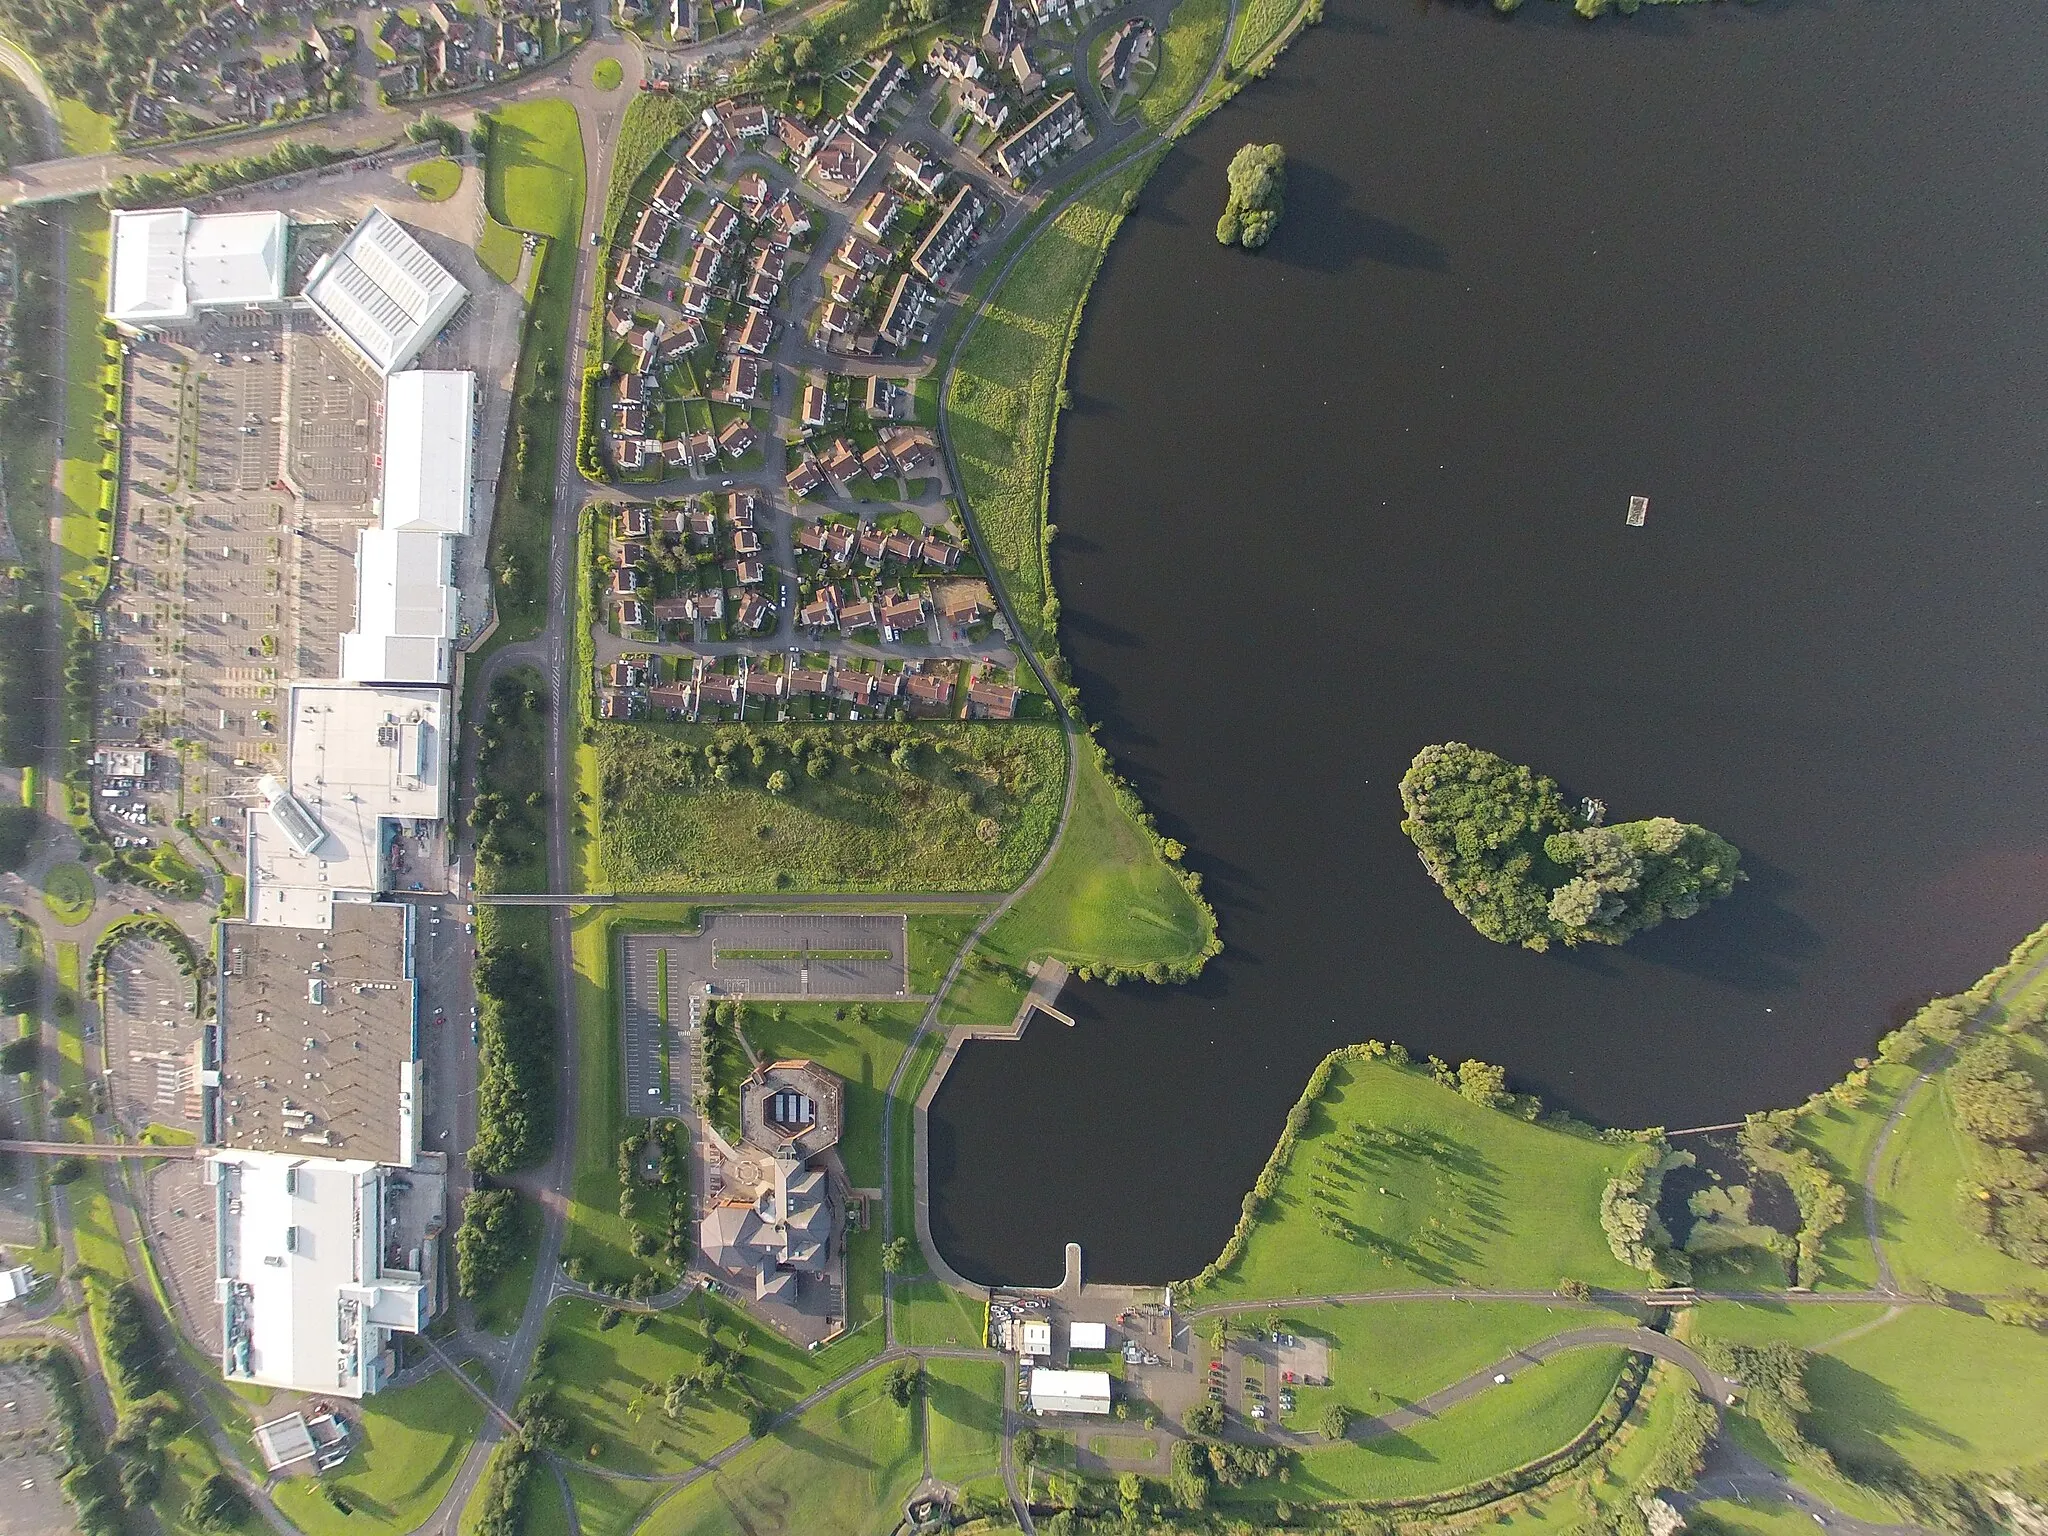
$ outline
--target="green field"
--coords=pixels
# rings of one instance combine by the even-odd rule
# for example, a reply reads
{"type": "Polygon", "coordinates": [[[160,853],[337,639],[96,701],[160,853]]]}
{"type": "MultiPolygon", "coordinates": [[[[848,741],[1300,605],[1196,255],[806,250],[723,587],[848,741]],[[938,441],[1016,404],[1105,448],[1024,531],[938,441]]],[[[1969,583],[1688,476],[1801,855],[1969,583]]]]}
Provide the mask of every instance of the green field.
{"type": "Polygon", "coordinates": [[[461,186],[462,168],[450,159],[438,158],[415,165],[407,172],[406,180],[423,199],[434,202],[443,201],[452,196],[461,186]]]}
{"type": "Polygon", "coordinates": [[[1024,969],[1030,961],[1049,955],[1093,969],[1198,968],[1216,933],[1214,913],[1189,890],[1124,804],[1091,750],[1082,745],[1073,812],[1051,864],[1034,886],[996,922],[978,949],[1009,975],[983,969],[965,970],[943,1013],[947,1023],[1006,1024],[1014,1013],[1017,997],[1028,987],[1024,969]]]}
{"type": "Polygon", "coordinates": [[[1224,41],[1224,30],[1229,10],[1227,0],[1179,0],[1161,37],[1159,73],[1138,106],[1145,125],[1163,134],[1190,103],[1209,74],[1224,41]]]}
{"type": "MultiPolygon", "coordinates": [[[[1331,1344],[1331,1386],[1299,1388],[1294,1427],[1314,1429],[1325,1406],[1333,1400],[1347,1405],[1364,1418],[1419,1400],[1505,1358],[1511,1351],[1575,1328],[1599,1325],[1630,1325],[1636,1319],[1617,1312],[1538,1303],[1406,1302],[1281,1310],[1285,1331],[1331,1344]]],[[[1196,1331],[1206,1339],[1211,1324],[1205,1320],[1196,1331]]]]}
{"type": "Polygon", "coordinates": [[[957,1485],[998,1470],[1000,1464],[1004,1367],[997,1362],[934,1358],[925,1364],[925,1404],[932,1475],[941,1481],[957,1485]]]}
{"type": "Polygon", "coordinates": [[[764,1061],[805,1056],[836,1072],[845,1082],[844,1116],[839,1152],[854,1188],[879,1188],[882,1183],[882,1122],[887,1086],[925,1008],[913,1003],[780,1003],[748,1005],[742,1029],[764,1061]]]}
{"type": "Polygon", "coordinates": [[[363,1403],[357,1445],[341,1470],[322,1479],[290,1478],[275,1485],[274,1498],[279,1507],[306,1536],[358,1536],[365,1532],[407,1533],[421,1523],[444,1496],[483,1422],[483,1406],[456,1377],[445,1372],[417,1385],[380,1393],[363,1403]],[[322,1491],[325,1487],[338,1492],[355,1513],[343,1515],[322,1491]]]}
{"type": "Polygon", "coordinates": [[[84,865],[72,861],[51,865],[46,877],[43,894],[46,907],[60,923],[70,926],[82,924],[91,914],[95,904],[94,882],[91,873],[84,865]]]}
{"type": "MultiPolygon", "coordinates": [[[[580,228],[585,169],[576,109],[556,97],[507,104],[494,114],[485,186],[487,214],[507,227],[547,236],[515,382],[513,421],[507,444],[507,472],[501,477],[489,561],[498,584],[501,641],[537,635],[545,619],[553,478],[559,447],[559,392],[574,385],[562,377],[580,228]],[[525,436],[529,469],[523,476],[515,470],[520,433],[525,436]]],[[[502,237],[490,239],[488,224],[486,242],[495,261],[517,263],[502,237]]]]}
{"type": "MultiPolygon", "coordinates": [[[[1046,485],[1059,399],[1079,315],[1104,251],[1121,223],[1123,195],[1141,188],[1155,162],[1149,158],[1111,177],[1066,210],[1041,231],[989,301],[981,321],[954,359],[948,425],[964,491],[1022,625],[1043,649],[1050,639],[1050,590],[1044,541],[1046,485]]],[[[1221,0],[1183,0],[1185,5],[1217,3],[1221,0]]]]}
{"type": "Polygon", "coordinates": [[[1601,1191],[1629,1156],[1629,1148],[1535,1125],[1474,1104],[1420,1072],[1379,1061],[1338,1062],[1270,1201],[1254,1223],[1245,1254],[1202,1294],[1201,1300],[1338,1293],[1413,1286],[1550,1287],[1566,1276],[1597,1286],[1637,1287],[1642,1277],[1613,1258],[1597,1219],[1601,1191]],[[1317,1215],[1318,1205],[1337,1212],[1352,1230],[1337,1236],[1317,1215]]]}
{"type": "Polygon", "coordinates": [[[701,1479],[657,1507],[640,1529],[647,1536],[729,1536],[736,1530],[798,1532],[813,1536],[883,1536],[899,1522],[903,1502],[922,1474],[916,1408],[898,1408],[888,1397],[881,1371],[867,1374],[734,1459],[712,1477],[701,1479]]]}
{"type": "Polygon", "coordinates": [[[594,84],[599,90],[609,91],[617,89],[623,80],[623,68],[616,59],[607,58],[601,60],[594,66],[592,78],[594,84]]]}
{"type": "Polygon", "coordinates": [[[1506,1385],[1493,1387],[1437,1417],[1362,1443],[1324,1444],[1303,1452],[1288,1484],[1264,1482],[1218,1491],[1218,1503],[1268,1503],[1277,1495],[1291,1500],[1410,1499],[1450,1491],[1518,1467],[1564,1447],[1596,1418],[1615,1384],[1627,1354],[1619,1349],[1595,1348],[1569,1352],[1538,1365],[1523,1365],[1506,1385]]]}
{"type": "Polygon", "coordinates": [[[1062,783],[1062,742],[1057,726],[952,724],[919,727],[916,757],[904,768],[890,754],[895,736],[790,727],[636,726],[596,728],[601,788],[597,856],[599,882],[612,889],[754,892],[785,890],[977,891],[1006,889],[1022,881],[1043,854],[1058,816],[1062,783]],[[701,755],[706,747],[734,750],[739,766],[729,779],[715,778],[701,755]],[[778,771],[788,778],[787,791],[772,794],[765,784],[778,771]],[[812,777],[802,764],[829,762],[826,777],[812,777]],[[815,748],[830,743],[832,753],[821,759],[815,748]]]}

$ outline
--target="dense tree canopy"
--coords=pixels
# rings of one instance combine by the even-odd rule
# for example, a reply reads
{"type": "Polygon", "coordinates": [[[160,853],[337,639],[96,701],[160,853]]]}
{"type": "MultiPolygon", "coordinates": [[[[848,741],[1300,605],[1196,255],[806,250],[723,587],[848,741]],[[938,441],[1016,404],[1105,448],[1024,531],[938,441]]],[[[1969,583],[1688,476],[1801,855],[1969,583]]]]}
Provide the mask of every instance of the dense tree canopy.
{"type": "Polygon", "coordinates": [[[1424,864],[1462,914],[1488,939],[1543,950],[1552,942],[1617,944],[1669,918],[1686,918],[1731,891],[1741,876],[1738,850],[1702,827],[1662,817],[1610,826],[1589,825],[1568,809],[1555,781],[1462,742],[1423,748],[1401,781],[1405,831],[1418,847],[1424,864]]]}
{"type": "Polygon", "coordinates": [[[1216,230],[1218,242],[1256,250],[1268,243],[1283,213],[1286,178],[1285,151],[1280,144],[1246,144],[1235,154],[1228,168],[1229,198],[1216,230]]]}

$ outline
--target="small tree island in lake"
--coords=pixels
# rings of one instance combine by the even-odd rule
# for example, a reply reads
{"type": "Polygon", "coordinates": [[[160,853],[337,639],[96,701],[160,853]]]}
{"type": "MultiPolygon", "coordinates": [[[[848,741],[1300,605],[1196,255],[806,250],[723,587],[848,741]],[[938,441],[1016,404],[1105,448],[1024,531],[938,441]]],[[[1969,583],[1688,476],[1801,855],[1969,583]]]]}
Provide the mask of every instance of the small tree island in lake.
{"type": "Polygon", "coordinates": [[[1284,206],[1286,171],[1284,147],[1278,144],[1246,144],[1235,154],[1228,168],[1229,198],[1216,230],[1218,241],[1226,246],[1237,245],[1256,250],[1268,242],[1281,218],[1284,206]]]}
{"type": "Polygon", "coordinates": [[[1456,742],[1424,747],[1401,780],[1405,832],[1419,848],[1422,862],[1462,915],[1487,938],[1543,951],[1553,942],[1618,944],[1668,918],[1687,918],[1730,892],[1741,878],[1739,850],[1703,827],[1662,817],[1601,827],[1570,811],[1555,781],[1486,751],[1456,742]]]}

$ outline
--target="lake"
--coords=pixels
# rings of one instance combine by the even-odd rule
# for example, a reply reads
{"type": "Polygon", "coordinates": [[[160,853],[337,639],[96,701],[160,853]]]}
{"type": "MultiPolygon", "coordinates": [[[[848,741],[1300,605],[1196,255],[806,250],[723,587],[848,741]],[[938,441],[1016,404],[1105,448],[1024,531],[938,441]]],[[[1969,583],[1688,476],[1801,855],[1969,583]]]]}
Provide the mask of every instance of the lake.
{"type": "Polygon", "coordinates": [[[933,1109],[934,1229],[943,1252],[977,1279],[1056,1280],[1064,1241],[1083,1242],[1092,1278],[1151,1282],[1193,1274],[1217,1253],[1309,1070],[1333,1046],[1371,1036],[1506,1065],[1516,1086],[1605,1123],[1681,1127],[1729,1120],[1825,1086],[1921,1000],[1971,983],[2048,915],[2048,719],[2043,710],[2040,557],[2048,449],[2041,380],[2048,353],[2048,11],[2026,0],[1682,6],[1587,25],[1545,0],[1502,23],[1482,8],[1332,0],[1327,21],[1168,158],[1106,261],[1076,355],[1052,490],[1065,645],[1102,738],[1206,879],[1229,950],[1190,988],[1070,987],[1074,1031],[1040,1022],[1022,1044],[966,1048],[933,1109]],[[1611,951],[1537,954],[1490,945],[1454,913],[1399,830],[1398,777],[1420,745],[1467,739],[1606,800],[1613,820],[1669,813],[1735,841],[1753,878],[1721,906],[1611,951]],[[1291,156],[1286,221],[1264,255],[1225,251],[1212,239],[1229,156],[1246,141],[1281,141],[1291,156]],[[1650,499],[1645,527],[1624,522],[1635,494],[1650,499]]]}

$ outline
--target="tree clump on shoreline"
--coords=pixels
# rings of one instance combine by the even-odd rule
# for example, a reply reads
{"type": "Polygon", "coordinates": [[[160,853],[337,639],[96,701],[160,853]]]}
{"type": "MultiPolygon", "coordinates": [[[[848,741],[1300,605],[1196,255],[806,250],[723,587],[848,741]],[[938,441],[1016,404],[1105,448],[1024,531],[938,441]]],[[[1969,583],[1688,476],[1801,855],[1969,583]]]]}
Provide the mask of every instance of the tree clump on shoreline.
{"type": "Polygon", "coordinates": [[[1488,939],[1544,951],[1552,942],[1617,944],[1666,920],[1688,917],[1731,892],[1742,876],[1738,849],[1705,828],[1663,817],[1603,827],[1569,811],[1555,781],[1482,750],[1455,742],[1424,747],[1401,780],[1405,832],[1418,847],[1423,863],[1460,912],[1488,939]]]}
{"type": "Polygon", "coordinates": [[[1229,193],[1227,204],[1215,230],[1219,243],[1256,250],[1267,244],[1283,214],[1286,177],[1285,152],[1280,144],[1246,144],[1235,154],[1227,170],[1229,193]]]}

